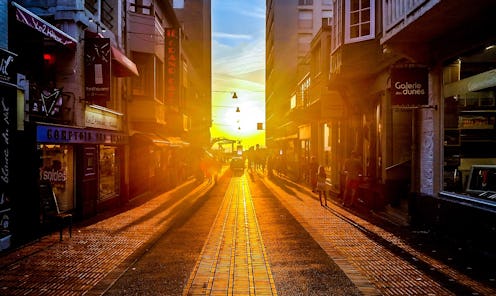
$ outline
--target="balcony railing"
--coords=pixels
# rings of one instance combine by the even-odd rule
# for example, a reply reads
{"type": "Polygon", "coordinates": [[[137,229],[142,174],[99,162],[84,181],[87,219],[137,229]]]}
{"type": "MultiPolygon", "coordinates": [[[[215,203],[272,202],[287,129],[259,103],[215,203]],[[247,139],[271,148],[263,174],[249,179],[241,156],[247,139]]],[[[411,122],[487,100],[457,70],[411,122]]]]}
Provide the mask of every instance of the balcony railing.
{"type": "Polygon", "coordinates": [[[102,4],[101,19],[102,23],[106,25],[109,29],[112,29],[113,27],[113,22],[114,18],[113,13],[113,8],[110,3],[106,0],[105,0],[101,2],[102,4]]]}
{"type": "Polygon", "coordinates": [[[427,6],[431,7],[435,4],[441,0],[383,0],[383,13],[384,31],[389,34],[392,30],[401,26],[405,26],[412,22],[416,17],[417,14],[423,10],[427,6]]]}
{"type": "Polygon", "coordinates": [[[133,12],[140,14],[148,15],[153,16],[154,14],[154,9],[153,4],[149,5],[142,5],[134,3],[131,3],[130,6],[130,11],[133,12]]]}
{"type": "Polygon", "coordinates": [[[85,0],[84,4],[85,8],[93,14],[96,14],[97,10],[97,0],[85,0]]]}
{"type": "Polygon", "coordinates": [[[85,0],[84,2],[84,6],[89,12],[95,16],[99,15],[98,14],[99,8],[99,3],[100,5],[100,19],[103,24],[109,29],[112,29],[114,26],[113,21],[114,23],[114,12],[113,7],[109,2],[108,0],[96,1],[98,0],[85,0]]]}

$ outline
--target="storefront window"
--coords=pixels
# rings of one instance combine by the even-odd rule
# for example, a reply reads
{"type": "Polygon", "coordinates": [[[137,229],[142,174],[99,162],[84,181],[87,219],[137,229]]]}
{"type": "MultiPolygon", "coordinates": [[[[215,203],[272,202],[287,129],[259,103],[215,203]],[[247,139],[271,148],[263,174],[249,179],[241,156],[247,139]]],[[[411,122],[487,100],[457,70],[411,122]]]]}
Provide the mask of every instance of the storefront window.
{"type": "Polygon", "coordinates": [[[496,65],[484,60],[484,56],[489,53],[486,48],[475,55],[466,56],[445,67],[444,71],[445,83],[444,116],[444,175],[443,190],[458,193],[486,200],[496,201],[496,86],[490,69],[496,69],[496,65]]]}
{"type": "Polygon", "coordinates": [[[44,182],[48,181],[52,186],[52,188],[57,198],[58,206],[61,211],[68,211],[74,209],[74,177],[73,170],[74,166],[73,155],[73,147],[69,145],[40,144],[38,147],[40,154],[40,181],[44,182]]]}
{"type": "Polygon", "coordinates": [[[115,197],[119,195],[120,183],[120,169],[119,165],[120,163],[118,154],[117,147],[101,145],[99,149],[99,194],[98,201],[99,203],[115,197]]]}

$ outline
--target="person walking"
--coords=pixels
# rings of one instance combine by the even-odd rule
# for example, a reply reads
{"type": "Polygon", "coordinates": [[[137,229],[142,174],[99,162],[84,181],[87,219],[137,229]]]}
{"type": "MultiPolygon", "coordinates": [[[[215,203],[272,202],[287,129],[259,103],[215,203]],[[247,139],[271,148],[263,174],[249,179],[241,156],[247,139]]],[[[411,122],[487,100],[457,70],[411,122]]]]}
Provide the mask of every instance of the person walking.
{"type": "Polygon", "coordinates": [[[322,165],[318,167],[318,172],[316,175],[317,179],[316,186],[316,191],[317,189],[319,195],[319,199],[321,206],[324,206],[323,199],[325,203],[325,206],[327,206],[327,193],[326,174],[325,169],[322,165]]]}
{"type": "Polygon", "coordinates": [[[346,177],[344,197],[343,198],[343,206],[353,206],[356,198],[356,192],[358,188],[360,182],[360,178],[362,171],[362,166],[359,155],[356,151],[352,151],[351,157],[346,160],[344,166],[344,172],[346,177]]]}
{"type": "Polygon", "coordinates": [[[316,189],[317,183],[317,178],[319,165],[318,164],[315,156],[312,156],[308,165],[308,173],[310,185],[312,189],[312,192],[316,193],[317,187],[316,189]]]}

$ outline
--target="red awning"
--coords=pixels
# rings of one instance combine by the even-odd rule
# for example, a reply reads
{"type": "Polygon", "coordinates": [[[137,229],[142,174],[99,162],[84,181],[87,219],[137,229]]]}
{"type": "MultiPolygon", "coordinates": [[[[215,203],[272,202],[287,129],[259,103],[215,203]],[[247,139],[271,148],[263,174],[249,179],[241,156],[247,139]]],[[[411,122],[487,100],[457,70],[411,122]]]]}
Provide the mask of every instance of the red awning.
{"type": "Polygon", "coordinates": [[[112,55],[112,59],[117,62],[112,64],[114,72],[114,75],[120,77],[131,76],[136,75],[134,76],[139,76],[139,72],[138,72],[136,64],[133,62],[126,56],[117,48],[112,46],[111,49],[112,55]]]}
{"type": "Polygon", "coordinates": [[[63,45],[68,47],[74,49],[78,43],[76,39],[39,17],[25,8],[14,2],[11,3],[15,8],[16,19],[44,35],[63,45]]]}

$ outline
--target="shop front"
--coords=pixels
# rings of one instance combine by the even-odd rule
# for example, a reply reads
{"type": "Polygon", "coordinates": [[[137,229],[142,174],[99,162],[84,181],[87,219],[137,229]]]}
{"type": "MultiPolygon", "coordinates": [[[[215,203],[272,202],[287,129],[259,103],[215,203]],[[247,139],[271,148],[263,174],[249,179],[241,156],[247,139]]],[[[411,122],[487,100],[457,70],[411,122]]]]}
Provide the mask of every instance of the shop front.
{"type": "Polygon", "coordinates": [[[442,189],[439,194],[439,204],[442,210],[436,215],[440,227],[482,239],[496,234],[496,225],[494,217],[496,209],[496,63],[494,58],[496,54],[496,46],[486,46],[446,64],[443,69],[444,76],[443,87],[443,158],[442,175],[442,189]]]}
{"type": "Polygon", "coordinates": [[[131,199],[142,195],[150,193],[150,191],[163,191],[172,187],[172,180],[176,172],[170,172],[169,166],[169,162],[176,161],[171,153],[170,142],[165,138],[150,132],[142,132],[132,131],[130,138],[130,151],[129,174],[130,181],[129,184],[129,195],[131,199]]]}
{"type": "MultiPolygon", "coordinates": [[[[425,227],[441,233],[460,238],[471,248],[476,246],[491,253],[495,251],[496,245],[492,239],[487,239],[496,236],[496,87],[496,47],[487,45],[458,56],[442,63],[439,68],[431,71],[432,77],[439,77],[439,106],[439,139],[439,158],[438,167],[433,167],[432,174],[420,175],[420,182],[440,186],[431,192],[425,191],[412,200],[410,212],[413,226],[425,227]]],[[[424,136],[421,143],[434,144],[437,142],[424,136]]],[[[436,86],[435,80],[431,83],[436,86]]]]}
{"type": "Polygon", "coordinates": [[[36,124],[36,146],[39,157],[40,182],[49,182],[57,199],[60,210],[64,212],[74,212],[77,218],[86,218],[94,215],[98,212],[123,202],[123,186],[124,148],[127,142],[127,138],[125,134],[113,131],[44,124],[36,124]]]}

